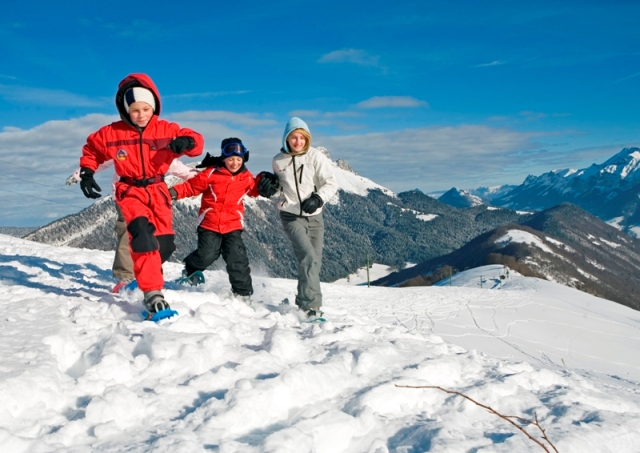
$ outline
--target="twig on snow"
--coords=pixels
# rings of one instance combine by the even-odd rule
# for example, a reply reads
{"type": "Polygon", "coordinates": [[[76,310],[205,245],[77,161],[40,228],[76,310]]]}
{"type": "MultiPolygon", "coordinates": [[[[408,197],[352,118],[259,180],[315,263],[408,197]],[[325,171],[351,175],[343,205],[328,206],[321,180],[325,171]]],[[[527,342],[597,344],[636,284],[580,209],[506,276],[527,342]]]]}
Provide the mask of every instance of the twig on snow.
{"type": "Polygon", "coordinates": [[[430,385],[420,386],[398,385],[396,383],[395,387],[400,388],[410,388],[414,389],[427,388],[438,389],[446,393],[458,395],[468,400],[510,423],[528,437],[532,441],[536,443],[548,453],[552,452],[540,441],[531,435],[521,426],[515,423],[512,419],[516,419],[522,423],[535,426],[539,429],[542,434],[542,439],[546,441],[556,453],[558,453],[558,451],[552,442],[548,438],[545,431],[538,422],[537,414],[534,412],[535,421],[533,421],[517,416],[510,416],[501,414],[491,407],[480,403],[468,396],[460,392],[445,389],[439,386],[428,386],[430,385]]]}

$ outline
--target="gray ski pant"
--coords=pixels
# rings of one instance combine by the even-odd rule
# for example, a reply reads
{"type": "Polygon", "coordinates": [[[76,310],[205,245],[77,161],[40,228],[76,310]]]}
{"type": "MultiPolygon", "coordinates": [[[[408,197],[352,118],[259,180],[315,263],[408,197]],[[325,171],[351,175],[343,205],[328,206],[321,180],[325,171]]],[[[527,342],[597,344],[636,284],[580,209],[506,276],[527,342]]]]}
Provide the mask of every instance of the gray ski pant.
{"type": "Polygon", "coordinates": [[[126,224],[121,210],[116,203],[117,217],[115,228],[117,243],[112,269],[113,276],[119,280],[130,281],[134,280],[133,263],[129,247],[129,237],[128,237],[126,224]]]}
{"type": "Polygon", "coordinates": [[[324,237],[324,223],[322,214],[306,217],[301,217],[284,212],[280,212],[280,218],[285,232],[292,244],[297,263],[298,277],[298,283],[296,299],[296,303],[302,310],[319,309],[322,305],[322,297],[320,285],[320,275],[324,237]]]}

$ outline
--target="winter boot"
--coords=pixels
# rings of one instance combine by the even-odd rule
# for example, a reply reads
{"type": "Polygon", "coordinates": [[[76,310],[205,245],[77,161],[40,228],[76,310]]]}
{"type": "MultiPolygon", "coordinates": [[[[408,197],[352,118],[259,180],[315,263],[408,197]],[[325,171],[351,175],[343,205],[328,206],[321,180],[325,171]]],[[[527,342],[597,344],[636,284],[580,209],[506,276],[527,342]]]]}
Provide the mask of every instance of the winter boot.
{"type": "Polygon", "coordinates": [[[197,270],[193,272],[193,273],[189,275],[186,269],[183,269],[181,277],[177,281],[178,283],[183,284],[188,284],[192,286],[196,286],[205,283],[205,278],[201,270],[197,270]]]}
{"type": "Polygon", "coordinates": [[[151,318],[154,314],[166,309],[170,308],[169,304],[165,300],[162,291],[150,291],[144,293],[144,305],[148,312],[151,318]]]}
{"type": "Polygon", "coordinates": [[[243,295],[234,292],[233,295],[234,298],[251,306],[252,304],[252,300],[251,295],[243,295]]]}
{"type": "Polygon", "coordinates": [[[308,322],[309,321],[324,320],[323,316],[323,312],[318,308],[314,308],[316,309],[310,309],[305,312],[307,317],[308,322]]]}

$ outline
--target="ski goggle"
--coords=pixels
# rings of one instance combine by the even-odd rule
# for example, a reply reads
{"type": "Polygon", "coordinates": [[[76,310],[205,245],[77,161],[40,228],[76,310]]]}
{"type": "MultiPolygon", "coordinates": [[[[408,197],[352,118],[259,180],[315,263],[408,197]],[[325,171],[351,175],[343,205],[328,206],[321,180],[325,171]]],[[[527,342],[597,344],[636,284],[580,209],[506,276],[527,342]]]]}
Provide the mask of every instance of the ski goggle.
{"type": "Polygon", "coordinates": [[[244,157],[248,151],[241,143],[227,143],[222,149],[222,156],[229,157],[235,155],[240,157],[244,157]]]}

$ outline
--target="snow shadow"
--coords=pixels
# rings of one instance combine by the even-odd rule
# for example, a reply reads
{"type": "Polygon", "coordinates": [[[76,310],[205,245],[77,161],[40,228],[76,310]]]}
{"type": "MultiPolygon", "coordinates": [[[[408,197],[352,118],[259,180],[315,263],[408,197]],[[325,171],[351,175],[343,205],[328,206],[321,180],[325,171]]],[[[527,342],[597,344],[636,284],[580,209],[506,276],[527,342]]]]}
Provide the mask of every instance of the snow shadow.
{"type": "Polygon", "coordinates": [[[63,296],[80,297],[86,297],[87,293],[91,295],[104,296],[104,290],[110,287],[112,278],[110,270],[105,270],[90,263],[83,265],[61,263],[40,257],[17,255],[6,256],[2,255],[0,259],[0,269],[0,281],[4,281],[12,285],[17,285],[40,290],[45,292],[63,296]],[[42,272],[46,273],[51,279],[68,281],[75,286],[71,288],[63,288],[59,286],[59,282],[54,282],[51,286],[43,282],[42,272]],[[24,270],[19,268],[28,268],[24,270]]]}
{"type": "Polygon", "coordinates": [[[431,447],[431,441],[441,429],[437,427],[429,427],[424,425],[416,424],[416,425],[407,427],[400,430],[393,436],[388,441],[387,445],[390,451],[394,451],[406,453],[423,452],[429,451],[431,447]]]}

